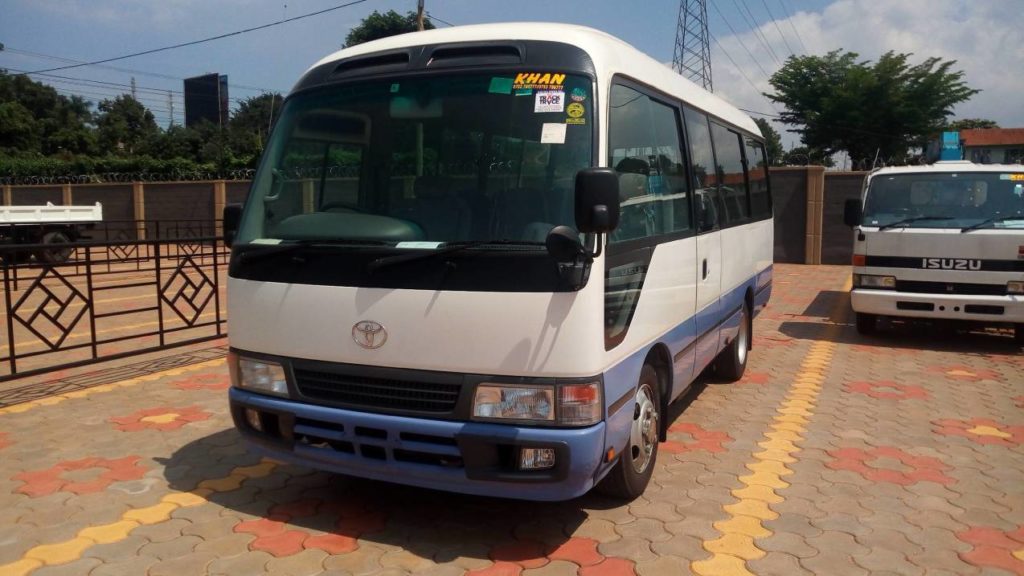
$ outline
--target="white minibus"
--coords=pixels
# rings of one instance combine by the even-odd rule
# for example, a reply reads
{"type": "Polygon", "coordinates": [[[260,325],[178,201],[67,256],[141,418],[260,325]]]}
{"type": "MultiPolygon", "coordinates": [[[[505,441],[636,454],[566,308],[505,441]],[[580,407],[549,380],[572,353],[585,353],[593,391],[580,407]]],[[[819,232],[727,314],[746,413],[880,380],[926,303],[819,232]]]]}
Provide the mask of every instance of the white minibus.
{"type": "Polygon", "coordinates": [[[286,99],[244,206],[225,209],[225,236],[233,244],[229,275],[230,405],[237,428],[254,447],[272,458],[355,476],[458,492],[537,500],[571,499],[599,484],[610,494],[637,497],[649,482],[667,425],[667,409],[708,366],[725,381],[741,378],[752,345],[751,320],[769,301],[774,220],[762,134],[747,115],[620,40],[592,29],[569,25],[517,23],[458,27],[400,35],[342,50],[311,66],[286,99]]]}

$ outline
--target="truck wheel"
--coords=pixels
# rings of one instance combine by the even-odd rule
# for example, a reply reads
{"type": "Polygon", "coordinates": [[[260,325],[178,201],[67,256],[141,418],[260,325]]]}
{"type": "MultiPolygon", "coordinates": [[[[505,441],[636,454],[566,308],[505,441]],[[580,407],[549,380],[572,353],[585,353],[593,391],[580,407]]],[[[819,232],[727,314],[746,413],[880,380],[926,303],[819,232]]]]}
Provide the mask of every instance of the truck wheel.
{"type": "Polygon", "coordinates": [[[615,498],[632,500],[640,496],[646,488],[651,478],[657,457],[661,416],[660,411],[659,380],[657,372],[653,366],[645,364],[642,369],[636,392],[629,438],[625,451],[621,453],[614,467],[598,486],[598,490],[602,493],[615,498]]]}
{"type": "Polygon", "coordinates": [[[751,341],[751,321],[748,307],[745,302],[741,309],[740,325],[737,335],[726,349],[722,350],[715,361],[714,368],[716,375],[730,382],[738,381],[744,374],[751,341]]]}
{"type": "MultiPolygon", "coordinates": [[[[35,253],[36,259],[43,263],[52,264],[58,264],[67,261],[74,249],[70,247],[61,247],[63,248],[46,249],[40,250],[35,253]]],[[[71,239],[66,232],[59,230],[53,230],[43,234],[40,243],[47,244],[66,244],[71,243],[71,239]]]]}
{"type": "Polygon", "coordinates": [[[860,313],[856,313],[856,326],[857,332],[863,335],[870,335],[875,333],[877,325],[877,316],[873,314],[860,313]]]}
{"type": "Polygon", "coordinates": [[[1015,341],[1018,346],[1024,347],[1024,323],[1019,323],[1015,325],[1014,332],[1015,341]]]}

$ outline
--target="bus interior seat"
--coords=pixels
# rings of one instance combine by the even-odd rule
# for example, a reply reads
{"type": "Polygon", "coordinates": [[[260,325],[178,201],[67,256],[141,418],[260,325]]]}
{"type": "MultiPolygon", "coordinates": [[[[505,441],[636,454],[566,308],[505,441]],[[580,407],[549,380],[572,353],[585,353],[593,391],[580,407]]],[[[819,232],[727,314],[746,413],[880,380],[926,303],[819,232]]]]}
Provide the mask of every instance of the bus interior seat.
{"type": "Polygon", "coordinates": [[[413,185],[413,198],[405,202],[403,207],[396,212],[397,217],[406,218],[418,224],[424,229],[426,239],[433,241],[455,241],[468,239],[471,222],[471,213],[465,201],[453,190],[451,180],[443,176],[421,176],[416,178],[413,185]]]}

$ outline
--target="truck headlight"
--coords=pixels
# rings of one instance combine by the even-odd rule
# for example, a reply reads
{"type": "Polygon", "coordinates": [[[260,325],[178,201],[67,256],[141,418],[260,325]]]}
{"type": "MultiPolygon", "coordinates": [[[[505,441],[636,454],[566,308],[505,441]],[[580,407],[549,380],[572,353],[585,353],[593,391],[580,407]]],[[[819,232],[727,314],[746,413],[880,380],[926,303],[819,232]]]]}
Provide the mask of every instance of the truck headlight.
{"type": "Polygon", "coordinates": [[[250,358],[233,354],[229,358],[229,364],[231,371],[232,384],[236,387],[254,392],[284,397],[288,397],[287,381],[284,368],[281,364],[267,360],[250,358]]]}
{"type": "Polygon", "coordinates": [[[602,419],[603,403],[600,381],[582,384],[562,385],[521,385],[490,383],[480,384],[475,391],[472,416],[476,419],[513,420],[574,426],[594,424],[602,419]]]}
{"type": "Polygon", "coordinates": [[[1009,281],[1007,284],[1007,294],[1013,294],[1024,295],[1024,281],[1009,281]]]}
{"type": "Polygon", "coordinates": [[[853,283],[855,287],[868,288],[879,288],[894,289],[896,286],[896,280],[894,276],[869,275],[863,274],[853,274],[853,283]]]}

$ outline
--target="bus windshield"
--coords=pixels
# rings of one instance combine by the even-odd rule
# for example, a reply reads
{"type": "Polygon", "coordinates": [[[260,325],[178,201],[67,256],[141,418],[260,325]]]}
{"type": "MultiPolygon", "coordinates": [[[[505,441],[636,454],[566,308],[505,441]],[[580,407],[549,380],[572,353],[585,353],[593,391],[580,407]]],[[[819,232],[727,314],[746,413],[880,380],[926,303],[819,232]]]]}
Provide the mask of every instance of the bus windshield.
{"type": "Polygon", "coordinates": [[[553,226],[573,223],[573,183],[577,171],[592,164],[592,79],[574,74],[525,73],[428,75],[334,85],[294,95],[286,102],[253,184],[237,242],[272,243],[295,241],[358,241],[402,247],[436,247],[443,243],[492,241],[541,243],[553,226]]]}
{"type": "Polygon", "coordinates": [[[972,227],[991,220],[989,225],[994,228],[1024,228],[1024,173],[976,172],[946,173],[893,174],[873,177],[867,193],[862,224],[868,226],[899,226],[941,228],[972,227]]]}

